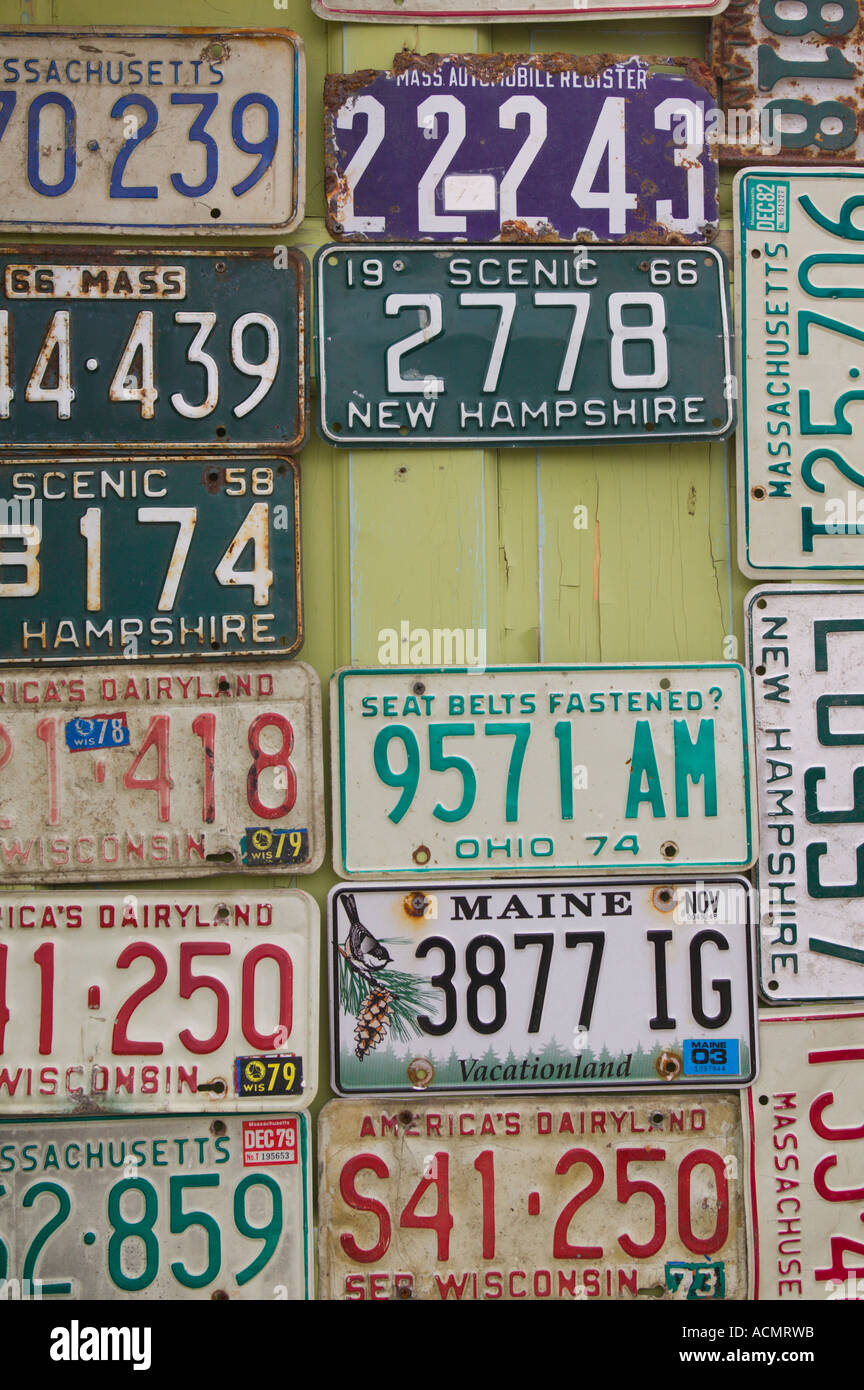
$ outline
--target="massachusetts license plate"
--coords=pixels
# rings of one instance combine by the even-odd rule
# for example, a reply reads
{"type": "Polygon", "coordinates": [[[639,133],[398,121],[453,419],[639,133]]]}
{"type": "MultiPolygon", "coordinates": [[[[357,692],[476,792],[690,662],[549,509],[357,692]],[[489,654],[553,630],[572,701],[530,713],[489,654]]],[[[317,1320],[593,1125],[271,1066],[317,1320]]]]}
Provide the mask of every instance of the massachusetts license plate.
{"type": "Polygon", "coordinates": [[[334,865],[337,875],[411,874],[513,875],[530,870],[628,873],[636,869],[681,872],[748,867],[756,854],[748,680],[740,665],[706,664],[567,666],[394,670],[343,668],[330,681],[334,824],[334,865]]]}
{"type": "Polygon", "coordinates": [[[716,107],[716,89],[708,70],[696,62],[684,66],[664,59],[515,54],[430,56],[396,54],[393,70],[327,76],[325,87],[325,153],[330,233],[360,240],[540,240],[704,242],[718,225],[718,164],[704,138],[705,112],[716,107]]]}
{"type": "Polygon", "coordinates": [[[748,882],[740,878],[663,884],[632,880],[583,880],[549,887],[548,881],[474,882],[337,886],[329,898],[331,1049],[333,1085],[341,1093],[531,1091],[678,1086],[735,1086],[747,1083],[757,1070],[748,882]]]}
{"type": "Polygon", "coordinates": [[[670,249],[447,246],[352,247],[333,245],[316,257],[320,432],[333,445],[409,447],[590,443],[722,437],[733,427],[735,390],[731,363],[725,261],[719,251],[670,249]]]}
{"type": "Polygon", "coordinates": [[[640,19],[645,17],[686,15],[705,16],[720,12],[729,0],[670,0],[664,4],[648,0],[581,0],[575,5],[564,5],[561,0],[521,0],[435,0],[408,0],[404,7],[400,0],[312,0],[312,9],[322,18],[335,21],[354,20],[379,23],[418,22],[429,24],[520,22],[568,22],[584,18],[604,18],[607,14],[622,19],[640,19]]]}
{"type": "Polygon", "coordinates": [[[421,1106],[410,1100],[384,1111],[368,1100],[332,1100],[319,1116],[319,1296],[326,1299],[575,1300],[650,1298],[698,1301],[748,1297],[741,1118],[738,1097],[715,1093],[703,1095],[665,1093],[651,1097],[623,1094],[529,1101],[488,1096],[421,1106]]]}
{"type": "Polygon", "coordinates": [[[44,246],[2,251],[0,260],[0,449],[43,448],[114,449],[156,446],[254,448],[267,443],[293,450],[305,442],[308,368],[304,330],[309,265],[301,253],[288,247],[190,252],[44,246]]]}
{"type": "Polygon", "coordinates": [[[308,1121],[303,1113],[260,1120],[209,1114],[182,1118],[118,1118],[76,1121],[50,1128],[39,1122],[0,1122],[0,1296],[10,1299],[74,1300],[189,1299],[301,1300],[314,1297],[312,1282],[310,1155],[308,1121]]]}
{"type": "Polygon", "coordinates": [[[3,86],[0,96],[0,158],[2,162],[0,228],[16,232],[120,233],[129,230],[201,235],[243,231],[289,232],[302,218],[304,189],[305,91],[303,44],[288,30],[250,30],[106,28],[39,30],[29,27],[0,33],[3,86]]]}
{"type": "Polygon", "coordinates": [[[864,23],[856,0],[840,0],[830,8],[816,0],[792,7],[780,0],[731,0],[723,15],[713,21],[710,48],[713,68],[722,85],[722,121],[713,124],[713,138],[719,145],[720,161],[741,164],[761,161],[794,163],[860,161],[864,155],[864,138],[860,118],[864,89],[862,54],[864,23]]]}
{"type": "Polygon", "coordinates": [[[208,457],[154,457],[144,462],[112,457],[39,461],[0,468],[0,660],[30,665],[176,657],[207,658],[292,656],[302,644],[300,557],[299,468],[289,457],[221,455],[208,457]]]}
{"type": "Polygon", "coordinates": [[[87,1111],[158,1113],[209,1108],[267,1110],[305,1106],[317,1089],[319,915],[314,899],[296,890],[224,894],[85,890],[75,894],[3,893],[0,910],[0,1114],[56,1116],[87,1111]]]}
{"type": "Polygon", "coordinates": [[[323,779],[319,681],[314,671],[301,662],[255,662],[221,671],[179,663],[148,666],[144,672],[127,663],[83,669],[75,676],[0,667],[0,882],[107,881],[281,868],[306,874],[321,865],[324,849],[323,779]]]}
{"type": "Polygon", "coordinates": [[[747,1094],[745,1107],[748,1162],[753,1177],[755,1297],[795,1306],[809,1300],[864,1301],[864,1187],[860,1184],[864,1162],[864,1127],[861,1122],[861,1101],[864,1078],[864,1014],[850,1009],[818,1011],[807,1007],[760,1012],[761,1067],[758,1079],[747,1094]]]}
{"type": "Polygon", "coordinates": [[[864,925],[859,905],[864,896],[864,766],[857,751],[864,743],[861,713],[864,701],[864,591],[857,589],[776,587],[752,589],[747,597],[748,655],[753,671],[761,848],[756,873],[761,893],[761,983],[766,998],[773,1002],[864,997],[864,925]]]}
{"type": "Polygon", "coordinates": [[[860,577],[864,571],[864,478],[854,444],[854,429],[863,429],[864,316],[861,242],[864,233],[851,217],[864,200],[864,170],[771,169],[742,171],[735,180],[736,296],[743,420],[737,433],[739,562],[745,573],[759,577],[860,577]]]}

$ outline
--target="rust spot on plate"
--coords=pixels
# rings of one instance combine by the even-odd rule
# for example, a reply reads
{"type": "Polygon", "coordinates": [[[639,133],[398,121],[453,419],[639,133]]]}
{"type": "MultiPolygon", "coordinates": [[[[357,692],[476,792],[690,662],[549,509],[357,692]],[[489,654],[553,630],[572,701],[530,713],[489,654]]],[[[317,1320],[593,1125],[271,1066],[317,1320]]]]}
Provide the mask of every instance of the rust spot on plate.
{"type": "Polygon", "coordinates": [[[680,1075],[683,1068],[683,1060],[681,1054],[672,1050],[663,1050],[655,1061],[655,1070],[658,1076],[665,1082],[674,1081],[680,1075]]]}
{"type": "Polygon", "coordinates": [[[406,915],[413,922],[424,919],[431,901],[421,890],[407,893],[402,901],[403,909],[406,915]]]}

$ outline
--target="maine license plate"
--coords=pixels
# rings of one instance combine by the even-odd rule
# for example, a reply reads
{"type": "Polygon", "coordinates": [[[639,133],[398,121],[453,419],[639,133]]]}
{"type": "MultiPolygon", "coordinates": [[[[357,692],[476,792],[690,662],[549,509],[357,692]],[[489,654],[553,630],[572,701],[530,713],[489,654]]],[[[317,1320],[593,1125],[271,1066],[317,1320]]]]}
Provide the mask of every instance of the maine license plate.
{"type": "Polygon", "coordinates": [[[28,27],[0,33],[3,85],[0,95],[0,155],[2,159],[0,228],[16,232],[122,233],[130,230],[201,235],[243,231],[289,232],[303,217],[305,93],[303,44],[288,30],[143,29],[134,27],[39,30],[28,27]]]}
{"type": "Polygon", "coordinates": [[[708,70],[694,62],[686,66],[664,59],[515,54],[424,56],[406,52],[395,56],[393,70],[328,76],[324,85],[328,229],[333,235],[365,240],[552,240],[705,242],[718,226],[718,163],[704,136],[706,111],[716,108],[716,89],[708,70]],[[605,194],[596,189],[597,172],[607,153],[613,174],[605,194]]]}
{"type": "Polygon", "coordinates": [[[622,19],[680,15],[705,16],[720,12],[729,0],[670,0],[664,5],[652,0],[585,0],[584,4],[564,6],[561,0],[526,0],[519,4],[506,0],[456,0],[456,8],[452,0],[411,0],[403,7],[399,0],[312,0],[312,9],[322,18],[335,21],[360,20],[366,22],[391,23],[403,21],[431,24],[518,22],[566,22],[586,18],[602,18],[609,14],[622,19]]]}
{"type": "Polygon", "coordinates": [[[859,905],[864,896],[864,761],[857,752],[864,744],[861,710],[864,705],[864,592],[858,588],[776,587],[752,589],[747,597],[748,655],[753,671],[761,847],[755,875],[761,891],[760,972],[764,996],[772,1002],[864,997],[864,924],[859,905]]]}
{"type": "Polygon", "coordinates": [[[409,447],[590,443],[721,437],[733,427],[735,390],[731,364],[725,260],[716,250],[605,248],[408,246],[364,248],[333,245],[316,256],[320,432],[333,445],[409,447]]]}
{"type": "Polygon", "coordinates": [[[529,1101],[486,1096],[427,1105],[404,1100],[400,1108],[383,1110],[368,1100],[332,1100],[319,1116],[319,1296],[326,1299],[576,1300],[649,1298],[697,1301],[748,1297],[741,1112],[737,1096],[664,1093],[652,1096],[623,1094],[529,1101]]]}
{"type": "Polygon", "coordinates": [[[738,163],[787,161],[793,163],[860,161],[864,155],[864,135],[859,125],[864,88],[863,60],[864,23],[856,0],[839,0],[826,15],[818,0],[802,5],[795,14],[780,0],[732,0],[722,17],[712,21],[710,47],[712,66],[721,83],[723,111],[714,127],[721,162],[738,163]]]}
{"type": "Polygon", "coordinates": [[[747,1083],[757,1070],[748,882],[738,878],[663,884],[632,880],[585,880],[557,885],[550,893],[548,881],[336,886],[329,898],[331,1050],[333,1087],[343,1093],[509,1091],[513,1092],[677,1086],[730,1088],[747,1083]]]}
{"type": "Polygon", "coordinates": [[[187,656],[219,663],[225,658],[292,656],[302,644],[299,469],[290,457],[220,456],[153,457],[144,462],[112,457],[37,461],[0,468],[0,660],[35,665],[187,656]]]}
{"type": "Polygon", "coordinates": [[[679,873],[748,867],[756,853],[748,679],[740,665],[712,664],[565,666],[393,670],[342,668],[330,681],[335,871],[340,876],[388,873],[513,875],[530,870],[628,873],[636,869],[679,873]]]}
{"type": "Polygon", "coordinates": [[[296,450],[305,442],[308,368],[304,326],[309,266],[301,252],[285,247],[236,250],[152,251],[87,247],[27,247],[0,252],[0,449],[62,448],[116,450],[146,446],[257,448],[265,443],[296,450]]]}
{"type": "Polygon", "coordinates": [[[317,1090],[319,913],[313,898],[296,890],[214,893],[143,892],[126,885],[127,892],[90,890],[76,893],[4,892],[0,903],[0,1114],[54,1116],[94,1111],[146,1113],[205,1109],[213,1105],[231,1110],[293,1109],[309,1104],[317,1090]]]}
{"type": "Polygon", "coordinates": [[[862,374],[864,367],[864,320],[861,241],[864,234],[851,217],[864,198],[864,170],[769,169],[741,171],[735,180],[736,306],[741,358],[742,423],[737,433],[739,562],[744,572],[757,577],[860,577],[864,570],[864,481],[854,444],[854,428],[864,429],[862,374]]]}
{"type": "Polygon", "coordinates": [[[313,1297],[311,1159],[307,1117],[303,1113],[260,1120],[209,1114],[179,1118],[115,1118],[70,1122],[49,1129],[42,1123],[0,1121],[0,1248],[5,1256],[0,1288],[7,1299],[77,1300],[190,1299],[302,1300],[313,1297]]]}
{"type": "Polygon", "coordinates": [[[0,667],[0,882],[106,881],[249,871],[311,872],[321,864],[324,850],[323,770],[319,682],[314,670],[300,662],[256,662],[246,667],[233,665],[223,672],[179,662],[137,669],[129,663],[83,669],[75,676],[0,667]]]}
{"type": "Polygon", "coordinates": [[[761,1064],[758,1080],[746,1095],[746,1140],[754,1203],[755,1297],[791,1305],[809,1300],[864,1301],[864,1188],[861,1183],[864,1148],[861,1107],[864,1060],[864,1015],[859,1011],[796,1009],[760,1012],[761,1064]]]}

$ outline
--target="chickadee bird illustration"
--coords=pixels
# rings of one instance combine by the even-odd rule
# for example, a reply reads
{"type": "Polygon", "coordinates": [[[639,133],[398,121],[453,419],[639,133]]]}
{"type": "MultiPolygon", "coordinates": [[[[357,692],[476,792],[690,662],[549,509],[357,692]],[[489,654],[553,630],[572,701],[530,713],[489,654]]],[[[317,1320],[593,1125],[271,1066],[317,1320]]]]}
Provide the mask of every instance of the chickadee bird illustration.
{"type": "Polygon", "coordinates": [[[360,921],[354,894],[345,894],[341,900],[350,924],[347,946],[348,955],[359,971],[370,980],[374,980],[374,972],[382,969],[390,963],[392,958],[384,946],[368,930],[360,921]]]}

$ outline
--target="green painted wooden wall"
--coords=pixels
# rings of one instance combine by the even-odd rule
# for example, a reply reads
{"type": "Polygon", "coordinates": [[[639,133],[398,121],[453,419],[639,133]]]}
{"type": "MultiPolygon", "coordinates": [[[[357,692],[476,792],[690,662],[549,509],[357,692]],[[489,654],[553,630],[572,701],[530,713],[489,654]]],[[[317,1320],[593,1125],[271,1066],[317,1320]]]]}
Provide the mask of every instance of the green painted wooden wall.
{"type": "MultiPolygon", "coordinates": [[[[733,443],[501,450],[344,452],[320,441],[314,430],[301,456],[306,637],[302,657],[319,672],[326,702],[328,675],[342,664],[376,662],[379,631],[409,619],[412,626],[487,628],[488,663],[723,659],[725,635],[736,634],[743,653],[741,603],[748,584],[734,564],[733,443]],[[574,506],[587,507],[588,527],[574,530],[574,506]]],[[[267,0],[53,0],[0,0],[3,26],[117,24],[292,28],[304,39],[307,65],[307,217],[290,241],[310,256],[328,239],[324,228],[322,86],[325,72],[387,66],[404,45],[422,52],[570,52],[704,56],[707,21],[691,20],[484,26],[390,26],[324,23],[313,14],[308,0],[288,0],[284,10],[267,0]]],[[[286,881],[314,894],[323,913],[334,876],[327,866],[316,874],[286,881]]],[[[328,1098],[326,972],[322,960],[322,1085],[314,1111],[328,1098]]],[[[721,246],[729,250],[730,178],[723,178],[721,246]]],[[[221,886],[241,887],[242,879],[226,876],[221,886]]]]}

